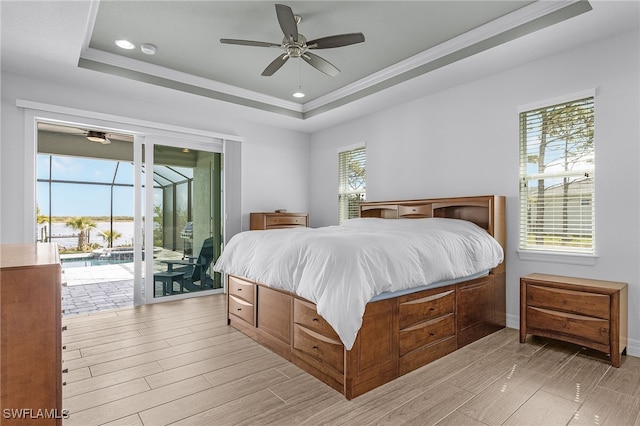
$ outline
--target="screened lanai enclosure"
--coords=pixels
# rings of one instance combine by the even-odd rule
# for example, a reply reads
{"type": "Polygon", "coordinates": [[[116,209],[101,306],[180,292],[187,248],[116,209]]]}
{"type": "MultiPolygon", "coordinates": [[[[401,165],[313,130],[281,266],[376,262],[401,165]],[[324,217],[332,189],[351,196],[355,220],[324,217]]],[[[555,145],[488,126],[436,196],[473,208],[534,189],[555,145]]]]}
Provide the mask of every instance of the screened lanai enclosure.
{"type": "Polygon", "coordinates": [[[140,169],[143,197],[152,196],[153,212],[142,212],[142,230],[134,228],[134,149],[132,135],[98,134],[103,140],[90,141],[86,130],[40,123],[38,133],[37,180],[37,240],[58,243],[67,281],[83,273],[88,277],[77,282],[84,284],[98,280],[133,279],[135,238],[141,238],[147,225],[153,228],[153,248],[142,247],[143,261],[153,256],[154,297],[158,297],[221,288],[222,282],[220,275],[211,271],[212,264],[220,253],[222,240],[222,153],[159,144],[143,145],[143,149],[153,145],[153,167],[142,162],[140,169]],[[145,187],[146,173],[152,173],[153,190],[150,194],[145,187]]]}

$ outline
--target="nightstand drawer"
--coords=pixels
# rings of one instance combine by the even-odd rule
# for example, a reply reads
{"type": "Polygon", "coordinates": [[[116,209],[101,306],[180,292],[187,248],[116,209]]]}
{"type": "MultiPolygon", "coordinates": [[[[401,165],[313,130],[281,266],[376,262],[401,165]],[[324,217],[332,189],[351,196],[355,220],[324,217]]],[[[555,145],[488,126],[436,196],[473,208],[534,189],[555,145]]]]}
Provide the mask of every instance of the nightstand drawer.
{"type": "Polygon", "coordinates": [[[288,227],[291,226],[295,226],[306,227],[306,217],[298,216],[267,216],[266,223],[267,227],[273,227],[284,226],[288,227]]]}
{"type": "Polygon", "coordinates": [[[270,212],[260,213],[256,212],[254,213],[250,213],[250,230],[262,230],[286,228],[305,227],[309,227],[309,217],[308,213],[280,213],[270,212]]]}
{"type": "Polygon", "coordinates": [[[604,345],[609,345],[610,334],[609,321],[597,318],[556,311],[533,307],[527,307],[527,325],[530,330],[543,330],[549,332],[556,332],[563,335],[577,337],[589,340],[604,345]]]}
{"type": "Polygon", "coordinates": [[[527,291],[527,305],[532,306],[549,309],[606,319],[609,319],[610,299],[608,295],[563,289],[529,284],[527,291]]]}

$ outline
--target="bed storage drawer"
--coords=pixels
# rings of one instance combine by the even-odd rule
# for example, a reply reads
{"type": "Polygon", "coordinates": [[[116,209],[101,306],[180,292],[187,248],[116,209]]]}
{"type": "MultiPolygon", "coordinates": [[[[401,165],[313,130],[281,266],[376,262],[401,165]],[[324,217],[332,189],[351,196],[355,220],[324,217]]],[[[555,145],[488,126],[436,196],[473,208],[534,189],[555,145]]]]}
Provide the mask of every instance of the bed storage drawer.
{"type": "Polygon", "coordinates": [[[242,299],[232,295],[229,295],[228,300],[228,304],[229,314],[234,316],[248,323],[253,326],[255,325],[254,305],[242,299]]]}
{"type": "Polygon", "coordinates": [[[590,293],[565,289],[538,286],[531,284],[527,290],[527,305],[553,310],[557,310],[605,319],[609,319],[609,296],[604,294],[590,293]]]}
{"type": "Polygon", "coordinates": [[[229,294],[241,299],[253,305],[255,302],[255,285],[251,283],[238,278],[233,276],[228,276],[228,290],[229,294]]]}
{"type": "Polygon", "coordinates": [[[297,299],[294,299],[294,322],[304,327],[314,331],[335,341],[340,341],[338,336],[330,325],[318,314],[314,305],[310,303],[297,299]]]}
{"type": "Polygon", "coordinates": [[[441,340],[455,335],[455,317],[453,313],[417,324],[411,327],[400,330],[399,349],[399,353],[401,357],[412,351],[424,346],[429,345],[441,340]]]}
{"type": "Polygon", "coordinates": [[[294,328],[294,342],[293,346],[295,350],[299,351],[315,359],[332,368],[341,374],[344,372],[344,347],[341,341],[331,339],[321,334],[295,323],[294,328]]]}
{"type": "Polygon", "coordinates": [[[416,298],[406,297],[400,300],[399,309],[399,325],[401,330],[421,322],[454,312],[455,308],[455,293],[454,289],[449,289],[422,297],[416,298]]]}

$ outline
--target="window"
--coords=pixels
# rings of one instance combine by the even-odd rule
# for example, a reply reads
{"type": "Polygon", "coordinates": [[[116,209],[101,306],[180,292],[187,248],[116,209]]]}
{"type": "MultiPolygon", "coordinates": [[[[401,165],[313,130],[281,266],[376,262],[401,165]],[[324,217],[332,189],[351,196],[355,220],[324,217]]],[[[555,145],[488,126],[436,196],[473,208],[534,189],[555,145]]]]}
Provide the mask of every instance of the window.
{"type": "Polygon", "coordinates": [[[594,96],[525,111],[520,114],[520,249],[589,254],[595,254],[594,235],[594,193],[595,189],[594,174],[594,96]]]}
{"type": "Polygon", "coordinates": [[[340,224],[347,219],[355,218],[359,216],[359,203],[366,200],[366,150],[364,146],[359,147],[339,152],[339,186],[338,190],[339,202],[339,211],[338,220],[340,224]]]}

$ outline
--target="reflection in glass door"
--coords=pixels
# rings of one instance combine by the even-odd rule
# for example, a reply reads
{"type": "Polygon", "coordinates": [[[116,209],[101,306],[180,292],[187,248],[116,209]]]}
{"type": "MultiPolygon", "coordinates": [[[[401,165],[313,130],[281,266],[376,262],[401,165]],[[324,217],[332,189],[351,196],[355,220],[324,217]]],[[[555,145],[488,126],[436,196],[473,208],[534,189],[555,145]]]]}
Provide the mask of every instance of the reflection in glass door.
{"type": "MultiPolygon", "coordinates": [[[[156,298],[223,288],[220,274],[212,272],[212,265],[220,252],[222,241],[222,185],[221,153],[165,145],[153,144],[153,189],[152,194],[146,191],[146,195],[153,198],[152,224],[153,228],[153,298],[156,298]]],[[[145,173],[149,173],[148,167],[144,167],[145,173]]]]}

